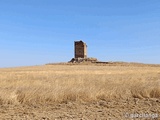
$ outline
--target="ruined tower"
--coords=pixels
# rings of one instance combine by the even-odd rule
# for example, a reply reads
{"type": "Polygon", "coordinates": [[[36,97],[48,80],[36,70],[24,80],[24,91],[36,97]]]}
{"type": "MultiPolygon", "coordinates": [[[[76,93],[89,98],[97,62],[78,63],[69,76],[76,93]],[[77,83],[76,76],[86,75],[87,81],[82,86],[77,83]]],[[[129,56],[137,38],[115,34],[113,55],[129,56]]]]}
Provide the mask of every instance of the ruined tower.
{"type": "Polygon", "coordinates": [[[87,58],[87,46],[85,42],[84,44],[84,42],[80,40],[81,41],[75,41],[74,44],[75,49],[74,47],[75,51],[75,58],[87,58]]]}

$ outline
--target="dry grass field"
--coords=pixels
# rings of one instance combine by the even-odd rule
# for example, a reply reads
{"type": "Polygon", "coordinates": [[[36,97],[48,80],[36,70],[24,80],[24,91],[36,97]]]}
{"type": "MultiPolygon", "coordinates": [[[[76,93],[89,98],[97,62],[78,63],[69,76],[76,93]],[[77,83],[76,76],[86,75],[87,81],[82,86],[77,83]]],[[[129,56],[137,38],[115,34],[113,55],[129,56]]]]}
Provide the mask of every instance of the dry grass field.
{"type": "Polygon", "coordinates": [[[144,65],[140,66],[136,65],[128,66],[130,65],[105,65],[107,66],[99,65],[46,65],[42,66],[25,67],[15,68],[6,68],[0,69],[0,120],[111,120],[140,119],[160,119],[160,66],[150,66],[144,65]],[[149,116],[141,116],[145,114],[149,116]]]}

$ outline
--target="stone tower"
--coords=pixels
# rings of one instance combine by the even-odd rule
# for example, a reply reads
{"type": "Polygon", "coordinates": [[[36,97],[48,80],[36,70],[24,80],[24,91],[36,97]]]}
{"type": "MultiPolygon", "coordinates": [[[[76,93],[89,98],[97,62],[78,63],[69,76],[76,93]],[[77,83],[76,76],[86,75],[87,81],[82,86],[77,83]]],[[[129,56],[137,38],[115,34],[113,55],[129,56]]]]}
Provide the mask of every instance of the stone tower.
{"type": "Polygon", "coordinates": [[[81,41],[75,41],[74,44],[75,49],[74,47],[75,51],[75,58],[87,58],[87,46],[85,42],[84,44],[84,42],[80,40],[81,41]]]}

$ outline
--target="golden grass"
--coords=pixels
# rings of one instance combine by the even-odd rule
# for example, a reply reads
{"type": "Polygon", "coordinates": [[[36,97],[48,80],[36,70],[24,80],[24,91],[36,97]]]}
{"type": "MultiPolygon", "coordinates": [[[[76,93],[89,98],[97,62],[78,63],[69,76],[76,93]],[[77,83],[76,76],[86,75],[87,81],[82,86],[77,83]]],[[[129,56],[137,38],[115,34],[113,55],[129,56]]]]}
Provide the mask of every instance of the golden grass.
{"type": "Polygon", "coordinates": [[[141,99],[146,98],[160,98],[160,67],[154,67],[122,66],[107,66],[77,65],[48,65],[46,66],[24,67],[18,68],[14,68],[0,69],[0,104],[51,104],[71,101],[86,102],[101,100],[110,100],[120,99],[139,98],[141,99]]]}

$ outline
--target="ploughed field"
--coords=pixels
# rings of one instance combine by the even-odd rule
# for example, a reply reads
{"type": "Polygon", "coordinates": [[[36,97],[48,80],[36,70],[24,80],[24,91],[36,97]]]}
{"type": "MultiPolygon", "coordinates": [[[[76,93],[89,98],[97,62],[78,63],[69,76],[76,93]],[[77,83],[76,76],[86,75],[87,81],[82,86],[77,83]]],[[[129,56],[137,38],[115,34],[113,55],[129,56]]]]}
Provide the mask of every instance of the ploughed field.
{"type": "Polygon", "coordinates": [[[73,65],[49,65],[28,67],[12,68],[6,68],[0,69],[0,120],[6,119],[11,120],[11,119],[16,120],[73,120],[120,120],[131,119],[137,117],[136,119],[156,119],[160,119],[160,66],[134,65],[73,65]]]}

